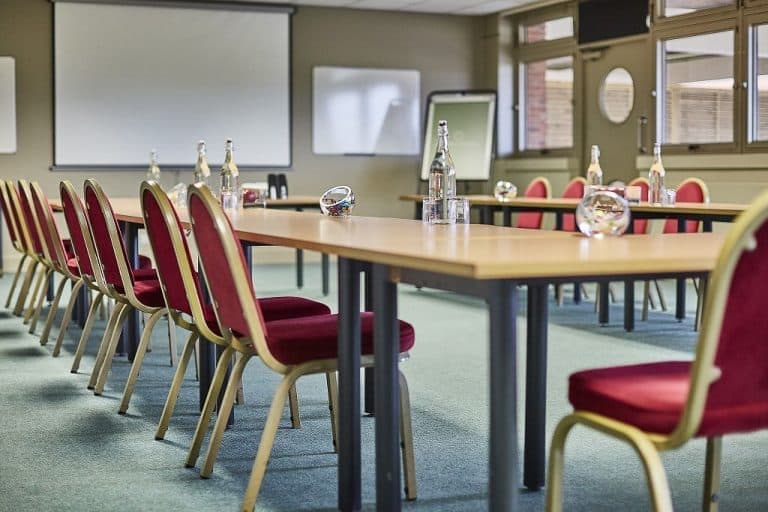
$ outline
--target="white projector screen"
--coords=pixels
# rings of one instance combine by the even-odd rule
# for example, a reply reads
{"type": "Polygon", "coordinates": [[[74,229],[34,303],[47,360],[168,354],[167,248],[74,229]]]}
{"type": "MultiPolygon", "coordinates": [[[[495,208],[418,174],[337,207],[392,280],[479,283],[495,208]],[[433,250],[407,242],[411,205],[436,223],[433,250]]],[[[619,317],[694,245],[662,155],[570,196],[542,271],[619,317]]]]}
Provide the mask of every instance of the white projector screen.
{"type": "Polygon", "coordinates": [[[222,162],[225,138],[233,138],[239,167],[285,167],[291,165],[290,74],[290,11],[261,11],[248,8],[164,6],[55,2],[55,169],[146,167],[151,149],[157,149],[160,167],[191,167],[196,159],[196,141],[205,139],[210,162],[222,162]]]}

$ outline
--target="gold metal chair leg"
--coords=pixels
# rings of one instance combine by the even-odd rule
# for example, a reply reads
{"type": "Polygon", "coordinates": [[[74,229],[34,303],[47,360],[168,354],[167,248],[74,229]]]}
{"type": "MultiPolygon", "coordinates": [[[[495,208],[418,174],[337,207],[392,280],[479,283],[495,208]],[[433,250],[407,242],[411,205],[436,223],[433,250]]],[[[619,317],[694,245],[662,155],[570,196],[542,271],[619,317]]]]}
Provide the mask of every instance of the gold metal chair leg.
{"type": "Polygon", "coordinates": [[[641,315],[641,321],[648,321],[649,306],[650,296],[650,285],[649,281],[644,281],[643,292],[643,301],[641,315]]]}
{"type": "Polygon", "coordinates": [[[199,336],[195,343],[194,348],[194,353],[195,373],[195,380],[199,382],[200,354],[200,342],[199,336]]]}
{"type": "Polygon", "coordinates": [[[30,326],[29,333],[34,333],[35,328],[43,307],[44,301],[47,296],[47,292],[54,279],[54,270],[50,267],[46,274],[43,287],[40,291],[35,307],[30,312],[29,324],[30,326]]]}
{"type": "Polygon", "coordinates": [[[94,388],[94,394],[100,396],[106,383],[117,349],[123,324],[127,320],[129,311],[133,308],[127,305],[122,311],[116,322],[110,338],[109,343],[98,368],[94,368],[92,376],[97,376],[94,388]]]}
{"type": "Polygon", "coordinates": [[[417,486],[415,470],[415,463],[410,401],[408,384],[405,375],[399,371],[400,413],[400,438],[402,454],[403,475],[405,498],[410,501],[417,499],[417,486]]]}
{"type": "Polygon", "coordinates": [[[659,300],[660,306],[663,312],[667,312],[667,302],[663,290],[659,284],[658,280],[653,280],[654,284],[659,300]]]}
{"type": "Polygon", "coordinates": [[[43,266],[38,274],[38,277],[35,283],[32,294],[28,298],[28,304],[24,307],[23,318],[23,324],[28,324],[34,311],[34,308],[37,301],[38,297],[44,298],[47,290],[43,285],[47,280],[50,270],[49,268],[43,266]]]}
{"type": "MultiPolygon", "coordinates": [[[[118,413],[125,414],[128,408],[133,392],[143,361],[147,346],[151,338],[153,328],[159,319],[167,314],[167,309],[163,308],[153,313],[146,325],[141,337],[124,390],[118,413]]],[[[97,385],[97,391],[100,391],[97,385]]]]}
{"type": "Polygon", "coordinates": [[[564,293],[563,286],[562,284],[558,284],[556,285],[555,286],[555,298],[557,306],[562,306],[564,301],[564,293]]]}
{"type": "Polygon", "coordinates": [[[199,456],[206,431],[207,432],[214,409],[216,405],[223,382],[226,376],[227,370],[234,348],[227,346],[219,358],[207,396],[193,436],[187,459],[185,463],[186,467],[194,467],[199,456]]]}
{"type": "Polygon", "coordinates": [[[12,301],[13,296],[20,277],[22,273],[22,269],[25,262],[28,256],[26,254],[22,254],[22,256],[20,259],[9,291],[5,305],[5,308],[8,309],[12,301]]]}
{"type": "Polygon", "coordinates": [[[701,327],[703,320],[703,316],[704,304],[706,297],[706,292],[708,285],[708,279],[702,279],[700,283],[699,290],[700,288],[699,294],[697,298],[697,304],[696,315],[694,325],[694,331],[699,331],[701,327]]]}
{"type": "Polygon", "coordinates": [[[155,440],[162,440],[168,428],[183,382],[189,360],[195,348],[197,342],[198,336],[197,332],[193,330],[190,334],[183,348],[181,357],[176,369],[165,403],[155,435],[155,440]]]}
{"type": "Polygon", "coordinates": [[[564,466],[564,447],[567,436],[575,423],[572,419],[572,416],[568,416],[559,422],[553,435],[550,449],[549,460],[547,475],[546,500],[546,512],[562,512],[563,490],[564,466]]]}
{"type": "Polygon", "coordinates": [[[21,316],[23,311],[24,304],[29,293],[32,282],[38,266],[39,262],[35,260],[31,260],[27,268],[23,282],[16,300],[16,302],[13,311],[14,316],[21,316]]]}
{"type": "Polygon", "coordinates": [[[176,331],[176,326],[169,315],[167,318],[168,326],[169,345],[170,359],[170,363],[171,367],[177,367],[179,358],[178,353],[176,331]]]}
{"type": "Polygon", "coordinates": [[[331,426],[332,439],[334,452],[338,452],[338,385],[336,372],[327,372],[326,375],[327,388],[331,426]]]}
{"type": "MultiPolygon", "coordinates": [[[[71,292],[71,295],[63,315],[56,342],[52,353],[53,357],[57,357],[59,355],[65,334],[69,323],[72,317],[72,312],[77,301],[80,290],[85,284],[84,280],[80,279],[75,282],[71,292]]],[[[41,336],[41,344],[47,343],[51,328],[55,318],[54,316],[45,327],[41,336]]]]}
{"type": "MultiPolygon", "coordinates": [[[[235,404],[240,405],[245,405],[244,386],[243,382],[241,378],[237,388],[235,400],[235,404]]],[[[235,363],[243,355],[237,352],[234,357],[235,363]]]]}
{"type": "Polygon", "coordinates": [[[217,419],[209,441],[208,448],[205,459],[200,471],[201,478],[208,478],[212,472],[217,455],[220,448],[222,439],[234,402],[236,391],[244,369],[251,357],[247,355],[243,355],[234,366],[221,403],[220,408],[217,414],[217,419]]]}
{"type": "Polygon", "coordinates": [[[583,283],[578,284],[581,288],[582,296],[584,300],[589,300],[589,294],[586,287],[583,283]]]}
{"type": "Polygon", "coordinates": [[[286,398],[298,375],[289,372],[280,383],[275,393],[265,425],[254,462],[241,509],[243,511],[251,512],[254,508],[264,476],[284,407],[286,398]]]}
{"type": "MultiPolygon", "coordinates": [[[[79,368],[80,362],[84,353],[96,315],[96,310],[98,306],[103,298],[103,294],[99,293],[94,301],[92,300],[83,330],[76,350],[71,369],[71,373],[77,373],[79,368]]],[[[60,330],[59,336],[57,340],[57,346],[60,346],[64,335],[64,331],[60,330]]],[[[107,329],[109,329],[113,319],[111,314],[107,324],[107,329]]],[[[56,349],[53,354],[57,354],[56,349]]]]}
{"type": "Polygon", "coordinates": [[[608,287],[609,289],[609,297],[610,303],[614,303],[615,304],[617,302],[616,295],[615,291],[613,286],[609,283],[608,287]]]}
{"type": "Polygon", "coordinates": [[[299,401],[296,387],[294,384],[289,391],[289,396],[288,394],[290,416],[292,428],[297,429],[301,428],[301,418],[299,408],[299,401]]]}
{"type": "Polygon", "coordinates": [[[111,322],[109,322],[101,340],[97,354],[88,384],[86,389],[94,390],[98,379],[105,359],[112,343],[112,337],[117,338],[121,329],[123,321],[127,316],[124,312],[130,307],[123,303],[117,305],[110,318],[111,322]]]}
{"type": "MultiPolygon", "coordinates": [[[[48,334],[55,318],[63,291],[65,285],[70,282],[68,278],[62,277],[54,295],[52,302],[50,304],[49,309],[40,339],[40,344],[43,345],[47,344],[48,334]]],[[[37,312],[32,321],[30,326],[29,333],[34,333],[38,319],[41,312],[37,312]]]]}
{"type": "Polygon", "coordinates": [[[705,462],[705,474],[702,510],[705,512],[717,512],[719,507],[720,475],[722,448],[722,437],[713,437],[707,439],[707,444],[705,462]]]}

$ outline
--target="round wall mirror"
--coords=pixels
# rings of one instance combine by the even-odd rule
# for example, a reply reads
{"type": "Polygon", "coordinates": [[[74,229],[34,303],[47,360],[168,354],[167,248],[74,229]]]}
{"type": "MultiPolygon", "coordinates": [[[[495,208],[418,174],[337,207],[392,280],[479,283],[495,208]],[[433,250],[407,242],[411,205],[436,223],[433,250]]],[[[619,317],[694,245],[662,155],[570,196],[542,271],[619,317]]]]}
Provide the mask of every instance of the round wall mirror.
{"type": "Polygon", "coordinates": [[[599,91],[599,102],[603,115],[610,121],[617,124],[625,123],[632,111],[634,104],[634,85],[632,76],[626,69],[618,67],[611,70],[604,78],[599,91]]]}

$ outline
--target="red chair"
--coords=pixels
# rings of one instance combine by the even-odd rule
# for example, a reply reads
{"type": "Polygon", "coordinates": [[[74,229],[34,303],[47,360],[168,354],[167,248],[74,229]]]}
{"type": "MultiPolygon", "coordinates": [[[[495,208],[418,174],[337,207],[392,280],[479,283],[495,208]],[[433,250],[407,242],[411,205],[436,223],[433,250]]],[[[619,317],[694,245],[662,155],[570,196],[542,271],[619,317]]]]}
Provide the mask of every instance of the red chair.
{"type": "MultiPolygon", "coordinates": [[[[195,271],[186,238],[179,218],[170,200],[159,184],[151,181],[142,183],[140,194],[144,223],[153,252],[156,256],[157,271],[170,317],[175,324],[190,332],[172,382],[155,436],[158,440],[164,438],[175,406],[188,363],[199,337],[225,347],[225,354],[220,359],[223,370],[216,373],[208,393],[193,440],[191,452],[196,460],[224,379],[228,363],[234,350],[228,346],[220,332],[212,305],[204,303],[198,275],[195,271]]],[[[315,301],[298,297],[272,297],[258,300],[266,321],[327,314],[331,311],[327,306],[315,301]]],[[[119,412],[125,413],[147,346],[139,346],[124,393],[119,412]]],[[[294,388],[291,398],[292,422],[295,428],[299,426],[298,407],[294,388]]]]}
{"type": "MultiPolygon", "coordinates": [[[[217,319],[225,338],[242,356],[235,366],[226,390],[218,422],[225,422],[230,410],[237,382],[249,360],[257,355],[266,366],[282,376],[270,408],[241,510],[253,510],[264,475],[287,395],[297,378],[303,375],[336,371],[338,363],[337,356],[338,319],[336,315],[321,315],[295,320],[282,320],[266,322],[251,285],[241,248],[235,237],[231,224],[208,188],[196,185],[189,188],[189,210],[196,242],[200,252],[201,263],[212,298],[217,319]]],[[[401,374],[401,409],[403,416],[401,427],[406,494],[410,500],[416,497],[407,385],[401,374]]],[[[371,313],[361,313],[362,365],[370,367],[373,363],[373,317],[371,313]]],[[[414,332],[411,325],[400,321],[400,353],[406,353],[414,344],[414,332]]]]}
{"type": "MultiPolygon", "coordinates": [[[[648,196],[648,192],[650,188],[650,183],[648,179],[644,177],[636,177],[628,183],[628,186],[635,186],[640,187],[640,201],[643,202],[647,201],[648,196]]],[[[633,234],[647,234],[648,227],[649,223],[648,219],[635,219],[633,222],[633,234]]]]}
{"type": "MultiPolygon", "coordinates": [[[[5,305],[9,309],[25,264],[32,253],[27,243],[26,227],[21,225],[17,215],[16,206],[12,200],[11,195],[15,196],[16,193],[12,183],[0,180],[0,202],[13,248],[19,253],[20,258],[8,295],[5,305]]],[[[34,261],[30,260],[30,266],[34,266],[34,261]]],[[[20,291],[20,295],[24,295],[20,291]]]]}
{"type": "MultiPolygon", "coordinates": [[[[710,199],[710,194],[707,186],[700,178],[689,178],[680,183],[676,191],[676,202],[695,203],[709,203],[710,199]]],[[[678,233],[678,223],[676,219],[666,219],[663,231],[665,233],[678,233]]],[[[696,220],[685,222],[684,232],[689,233],[698,232],[700,222],[696,220]]]]}
{"type": "Polygon", "coordinates": [[[654,511],[672,511],[672,505],[666,476],[658,452],[678,448],[694,437],[707,438],[704,510],[717,509],[721,440],[724,435],[768,429],[768,317],[765,313],[766,296],[763,288],[754,284],[768,282],[768,193],[763,193],[730,229],[714,270],[710,278],[702,324],[694,361],[672,361],[589,370],[572,374],[569,380],[569,399],[575,411],[560,421],[554,434],[550,454],[547,511],[561,511],[564,444],[568,433],[574,425],[585,425],[629,443],[639,455],[644,465],[654,511]]]}
{"type": "Polygon", "coordinates": [[[18,316],[23,316],[23,324],[30,323],[39,294],[45,296],[47,289],[43,284],[48,280],[52,272],[47,256],[39,224],[32,205],[32,200],[28,182],[24,180],[18,180],[18,202],[19,216],[25,224],[30,241],[31,255],[40,267],[32,291],[29,295],[26,307],[24,305],[24,300],[18,301],[14,313],[18,316]]]}
{"type": "MultiPolygon", "coordinates": [[[[584,196],[584,192],[587,182],[584,177],[578,176],[569,181],[562,194],[562,198],[580,199],[584,196]]],[[[561,231],[574,232],[578,231],[575,219],[575,214],[563,214],[561,231]]],[[[555,286],[556,301],[558,305],[562,305],[563,301],[563,285],[559,284],[555,286]]],[[[578,283],[574,283],[574,287],[578,286],[582,286],[582,293],[586,292],[582,284],[578,283]]]]}
{"type": "MultiPolygon", "coordinates": [[[[105,193],[95,180],[89,179],[85,181],[84,194],[88,223],[96,251],[103,281],[100,286],[102,293],[115,301],[116,305],[108,322],[88,385],[97,396],[102,393],[109,373],[123,324],[132,308],[150,316],[144,326],[139,345],[146,344],[154,326],[160,318],[167,314],[160,284],[153,269],[133,269],[129,262],[122,235],[110,203],[105,193]]],[[[175,347],[171,346],[171,352],[175,353],[175,347]]],[[[82,349],[78,346],[78,354],[82,349]]]]}
{"type": "MultiPolygon", "coordinates": [[[[536,177],[528,186],[524,195],[527,198],[551,198],[551,186],[549,180],[544,177],[536,177]]],[[[543,213],[539,212],[520,212],[517,217],[517,227],[527,229],[541,229],[543,217],[543,213]]]]}

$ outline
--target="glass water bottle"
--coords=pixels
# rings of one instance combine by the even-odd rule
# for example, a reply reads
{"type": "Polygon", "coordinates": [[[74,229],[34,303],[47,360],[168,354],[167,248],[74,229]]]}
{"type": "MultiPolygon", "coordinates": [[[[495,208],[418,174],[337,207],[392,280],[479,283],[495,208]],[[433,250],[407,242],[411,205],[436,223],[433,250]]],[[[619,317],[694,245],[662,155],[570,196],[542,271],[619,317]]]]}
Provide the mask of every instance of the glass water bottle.
{"type": "Polygon", "coordinates": [[[600,166],[599,160],[600,154],[600,148],[596,145],[591,146],[591,161],[587,170],[586,183],[587,187],[601,186],[603,181],[603,172],[600,166]]]}
{"type": "Polygon", "coordinates": [[[207,185],[209,185],[210,170],[206,155],[206,148],[204,140],[200,140],[197,145],[198,155],[194,170],[194,183],[201,183],[207,185]]]}
{"type": "Polygon", "coordinates": [[[157,155],[157,150],[152,149],[150,153],[150,162],[149,167],[146,174],[146,179],[149,180],[158,181],[159,183],[160,177],[160,168],[158,164],[157,155]]]}
{"type": "Polygon", "coordinates": [[[661,143],[654,143],[654,160],[649,172],[649,183],[648,200],[651,205],[663,205],[663,196],[665,192],[664,182],[665,174],[665,170],[662,162],[661,153],[661,143]]]}
{"type": "Polygon", "coordinates": [[[240,191],[239,180],[239,172],[233,156],[234,151],[232,139],[227,139],[225,147],[225,159],[220,171],[220,200],[222,207],[226,210],[236,210],[239,204],[239,195],[240,191]]]}
{"type": "Polygon", "coordinates": [[[450,200],[456,196],[456,175],[455,166],[448,147],[448,130],[447,121],[439,120],[437,132],[438,138],[436,152],[430,168],[429,179],[429,198],[436,201],[436,210],[433,222],[438,223],[451,223],[456,221],[450,216],[450,200]]]}

